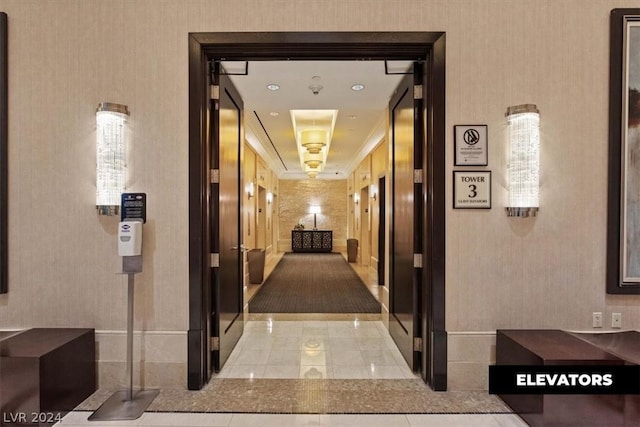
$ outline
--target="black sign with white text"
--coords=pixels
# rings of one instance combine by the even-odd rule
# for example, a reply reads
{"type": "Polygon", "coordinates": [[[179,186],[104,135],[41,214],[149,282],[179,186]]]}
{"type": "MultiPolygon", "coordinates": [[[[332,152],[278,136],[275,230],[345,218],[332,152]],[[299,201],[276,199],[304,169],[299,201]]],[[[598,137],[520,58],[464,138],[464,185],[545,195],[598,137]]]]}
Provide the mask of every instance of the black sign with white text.
{"type": "Polygon", "coordinates": [[[608,365],[557,365],[535,366],[501,365],[489,366],[489,394],[640,394],[640,366],[608,365]]]}
{"type": "Polygon", "coordinates": [[[121,198],[121,221],[130,220],[140,220],[144,223],[146,223],[146,193],[122,193],[121,198]]]}

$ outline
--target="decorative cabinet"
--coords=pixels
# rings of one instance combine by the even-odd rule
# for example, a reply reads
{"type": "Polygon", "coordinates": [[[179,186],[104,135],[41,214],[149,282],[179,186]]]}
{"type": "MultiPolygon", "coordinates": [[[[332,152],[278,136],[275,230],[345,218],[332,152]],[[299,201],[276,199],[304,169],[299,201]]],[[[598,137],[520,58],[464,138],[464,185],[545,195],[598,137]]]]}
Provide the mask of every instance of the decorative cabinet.
{"type": "Polygon", "coordinates": [[[333,243],[332,238],[332,230],[292,230],[292,248],[293,252],[331,252],[333,243]]]}

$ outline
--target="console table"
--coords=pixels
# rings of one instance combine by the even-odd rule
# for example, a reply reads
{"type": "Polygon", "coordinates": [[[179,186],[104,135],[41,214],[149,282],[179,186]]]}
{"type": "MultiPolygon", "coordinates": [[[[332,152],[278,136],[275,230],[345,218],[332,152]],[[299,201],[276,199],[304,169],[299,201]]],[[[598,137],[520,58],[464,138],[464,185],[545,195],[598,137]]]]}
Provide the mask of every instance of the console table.
{"type": "Polygon", "coordinates": [[[34,328],[8,337],[0,341],[0,394],[2,398],[0,409],[3,421],[9,425],[51,425],[96,391],[95,337],[93,329],[63,328],[34,328]]]}
{"type": "Polygon", "coordinates": [[[332,234],[332,230],[292,230],[292,252],[331,252],[333,243],[332,234]]]}

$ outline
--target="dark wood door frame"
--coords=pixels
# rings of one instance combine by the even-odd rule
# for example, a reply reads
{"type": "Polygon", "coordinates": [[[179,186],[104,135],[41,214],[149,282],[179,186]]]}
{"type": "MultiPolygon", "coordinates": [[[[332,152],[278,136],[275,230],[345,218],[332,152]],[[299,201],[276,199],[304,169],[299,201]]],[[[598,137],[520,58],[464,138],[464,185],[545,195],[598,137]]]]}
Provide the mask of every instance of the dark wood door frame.
{"type": "Polygon", "coordinates": [[[189,38],[189,320],[188,343],[188,389],[201,389],[208,381],[211,374],[210,345],[211,310],[209,282],[210,268],[209,244],[204,232],[209,219],[207,187],[210,181],[208,163],[206,159],[209,128],[208,109],[209,61],[215,59],[251,61],[256,60],[403,60],[424,61],[426,79],[423,96],[426,135],[423,141],[423,227],[428,238],[424,239],[423,252],[421,320],[423,343],[423,376],[434,390],[446,390],[447,357],[446,352],[445,305],[445,133],[445,32],[289,32],[255,33],[190,33],[189,38]]]}
{"type": "Polygon", "coordinates": [[[385,261],[387,258],[385,249],[386,243],[386,196],[386,176],[381,176],[378,180],[378,251],[377,255],[378,263],[377,267],[378,275],[378,286],[385,286],[385,261]]]}

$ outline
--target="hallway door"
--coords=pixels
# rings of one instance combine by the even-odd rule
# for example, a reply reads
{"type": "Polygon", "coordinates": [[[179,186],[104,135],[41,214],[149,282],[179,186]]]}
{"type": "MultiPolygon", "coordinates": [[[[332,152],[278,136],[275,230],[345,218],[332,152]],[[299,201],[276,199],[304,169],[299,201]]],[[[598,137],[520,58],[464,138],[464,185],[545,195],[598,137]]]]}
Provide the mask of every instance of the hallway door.
{"type": "Polygon", "coordinates": [[[219,268],[213,268],[212,281],[212,354],[213,368],[217,373],[221,369],[243,333],[243,251],[241,223],[241,202],[242,198],[241,175],[241,165],[243,142],[243,101],[227,75],[221,74],[217,64],[213,73],[214,85],[212,89],[211,128],[211,161],[213,170],[218,169],[218,178],[212,179],[212,188],[210,202],[212,240],[211,245],[214,254],[218,252],[219,268]]]}
{"type": "MultiPolygon", "coordinates": [[[[414,74],[408,74],[399,85],[389,104],[390,118],[390,139],[392,146],[392,204],[390,282],[389,286],[390,300],[390,312],[389,331],[408,364],[416,372],[420,367],[419,352],[414,351],[414,338],[420,337],[419,312],[421,273],[414,265],[414,254],[420,252],[421,213],[421,204],[413,202],[421,200],[421,184],[415,184],[414,170],[419,168],[414,163],[422,160],[421,144],[413,141],[421,141],[421,99],[414,99],[414,74]]],[[[414,69],[415,75],[421,79],[422,73],[414,69]]]]}

